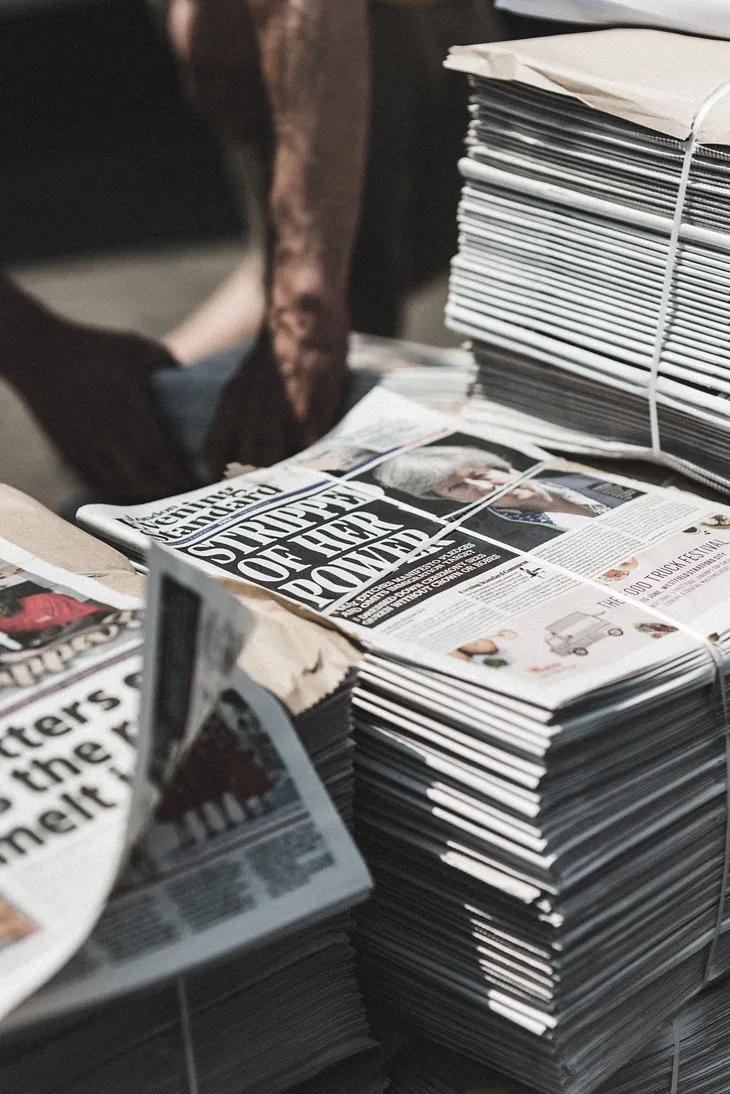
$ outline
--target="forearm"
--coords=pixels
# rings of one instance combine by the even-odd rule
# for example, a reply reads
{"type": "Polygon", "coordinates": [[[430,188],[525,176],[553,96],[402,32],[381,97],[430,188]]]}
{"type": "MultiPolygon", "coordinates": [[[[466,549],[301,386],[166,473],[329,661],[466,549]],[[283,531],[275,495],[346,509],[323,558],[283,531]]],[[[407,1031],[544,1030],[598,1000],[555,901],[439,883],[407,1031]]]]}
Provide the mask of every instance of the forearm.
{"type": "MultiPolygon", "coordinates": [[[[349,264],[358,218],[365,162],[369,97],[369,67],[366,12],[366,0],[248,0],[257,32],[262,67],[273,116],[275,151],[270,207],[274,268],[306,262],[324,278],[323,293],[345,296],[349,264]]],[[[309,291],[317,296],[316,284],[309,291]]]]}

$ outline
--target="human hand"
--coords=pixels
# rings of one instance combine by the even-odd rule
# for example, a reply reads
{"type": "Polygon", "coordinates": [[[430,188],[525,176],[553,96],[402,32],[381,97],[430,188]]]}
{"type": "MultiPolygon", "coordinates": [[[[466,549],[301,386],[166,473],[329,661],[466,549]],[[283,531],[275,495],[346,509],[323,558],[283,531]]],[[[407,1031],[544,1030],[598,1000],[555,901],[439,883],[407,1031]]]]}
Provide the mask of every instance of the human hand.
{"type": "Polygon", "coordinates": [[[542,512],[554,508],[554,500],[553,496],[533,481],[527,481],[518,485],[501,496],[494,503],[495,507],[509,508],[513,507],[521,510],[533,512],[542,512]]]}
{"type": "Polygon", "coordinates": [[[345,379],[349,338],[344,289],[340,292],[332,291],[331,282],[314,262],[288,260],[275,261],[269,324],[272,334],[273,352],[295,420],[300,428],[303,444],[308,445],[315,442],[335,424],[340,409],[345,379]]]}
{"type": "Polygon", "coordinates": [[[268,466],[296,453],[302,446],[302,438],[287,398],[283,382],[274,359],[269,332],[265,327],[251,352],[245,358],[221,394],[214,420],[208,435],[204,453],[211,475],[219,479],[228,464],[234,462],[255,466],[268,466]]]}
{"type": "Polygon", "coordinates": [[[66,462],[93,491],[111,502],[128,504],[152,500],[193,488],[196,484],[183,459],[165,433],[148,390],[148,376],[152,370],[178,365],[163,347],[137,335],[100,330],[61,320],[39,306],[28,305],[22,328],[11,331],[0,359],[0,373],[18,390],[66,462]]]}
{"type": "Polygon", "coordinates": [[[314,282],[290,277],[284,282],[280,269],[275,276],[269,322],[262,332],[254,349],[222,394],[205,452],[212,474],[219,475],[230,462],[267,466],[293,455],[318,439],[335,423],[340,407],[345,374],[348,339],[344,308],[327,308],[320,303],[322,296],[314,292],[294,292],[295,288],[314,282]]]}

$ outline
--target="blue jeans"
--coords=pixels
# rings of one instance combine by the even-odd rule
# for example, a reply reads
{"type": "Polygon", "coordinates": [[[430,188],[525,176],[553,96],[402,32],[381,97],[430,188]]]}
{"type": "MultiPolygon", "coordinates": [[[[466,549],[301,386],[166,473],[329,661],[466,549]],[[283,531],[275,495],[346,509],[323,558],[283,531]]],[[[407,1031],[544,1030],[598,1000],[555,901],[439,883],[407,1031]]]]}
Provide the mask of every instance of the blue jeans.
{"type": "Polygon", "coordinates": [[[150,375],[150,383],[160,416],[166,428],[188,459],[202,481],[208,478],[202,455],[204,443],[213,422],[220,395],[253,344],[246,343],[201,359],[186,368],[157,370],[150,375]]]}

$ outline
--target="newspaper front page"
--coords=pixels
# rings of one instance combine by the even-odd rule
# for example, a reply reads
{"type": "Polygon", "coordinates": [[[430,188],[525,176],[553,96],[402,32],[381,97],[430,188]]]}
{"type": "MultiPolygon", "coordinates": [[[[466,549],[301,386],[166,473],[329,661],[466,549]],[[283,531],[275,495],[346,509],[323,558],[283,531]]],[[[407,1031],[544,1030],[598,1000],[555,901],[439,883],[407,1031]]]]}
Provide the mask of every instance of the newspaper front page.
{"type": "Polygon", "coordinates": [[[153,765],[147,776],[154,784],[154,816],[135,846],[94,931],[59,975],[9,1017],[2,1029],[8,1031],[180,975],[205,962],[263,943],[350,906],[369,892],[370,874],[279,703],[235,664],[242,642],[255,641],[252,616],[234,597],[180,556],[158,549],[151,554],[147,634],[141,727],[152,726],[160,739],[175,746],[164,749],[165,769],[153,765]]]}
{"type": "Polygon", "coordinates": [[[80,514],[87,524],[127,549],[143,553],[150,539],[161,539],[207,570],[259,585],[338,622],[345,630],[377,648],[485,686],[553,708],[599,687],[648,669],[660,658],[680,657],[721,633],[730,559],[730,507],[553,459],[537,448],[513,445],[509,436],[426,411],[393,394],[375,391],[356,407],[333,434],[286,465],[231,480],[223,487],[243,502],[245,489],[263,488],[268,478],[289,487],[267,502],[244,503],[225,517],[207,511],[203,494],[132,509],[89,507],[80,514]]]}
{"type": "Polygon", "coordinates": [[[47,564],[6,541],[0,539],[0,984],[0,1017],[4,1016],[55,973],[85,940],[102,911],[122,859],[136,774],[138,745],[137,720],[141,668],[142,618],[139,601],[47,564]]]}

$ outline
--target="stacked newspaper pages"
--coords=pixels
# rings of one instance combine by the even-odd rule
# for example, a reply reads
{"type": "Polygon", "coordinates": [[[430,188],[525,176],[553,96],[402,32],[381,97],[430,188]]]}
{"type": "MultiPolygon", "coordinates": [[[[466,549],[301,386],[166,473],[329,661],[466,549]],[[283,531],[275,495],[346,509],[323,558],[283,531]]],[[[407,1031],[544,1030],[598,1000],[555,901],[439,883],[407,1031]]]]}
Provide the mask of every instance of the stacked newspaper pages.
{"type": "Polygon", "coordinates": [[[289,1094],[381,1094],[391,1086],[384,1070],[397,1051],[391,1046],[380,1045],[377,1049],[340,1063],[317,1077],[295,1088],[289,1094]]]}
{"type": "Polygon", "coordinates": [[[467,402],[476,378],[476,368],[471,354],[465,349],[434,347],[407,341],[354,334],[351,339],[348,361],[349,373],[347,395],[347,406],[352,407],[376,386],[414,400],[424,406],[447,413],[458,413],[467,402]]]}
{"type": "Polygon", "coordinates": [[[472,76],[472,112],[467,156],[460,165],[465,182],[459,216],[461,245],[453,264],[447,324],[471,338],[485,396],[565,429],[596,436],[614,454],[619,446],[654,450],[672,465],[727,489],[730,485],[730,353],[728,349],[730,262],[730,95],[714,101],[699,129],[685,202],[677,201],[693,121],[730,73],[730,42],[645,30],[610,30],[453,49],[447,64],[472,76]],[[676,260],[669,242],[675,216],[681,217],[676,260]]]}
{"type": "MultiPolygon", "coordinates": [[[[641,1053],[600,1088],[598,1094],[725,1094],[728,1086],[730,1031],[730,982],[725,980],[707,989],[683,1009],[641,1053]]],[[[527,1088],[461,1057],[455,1056],[434,1045],[418,1044],[405,1051],[392,1066],[391,1094],[533,1094],[527,1088]]]]}
{"type": "Polygon", "coordinates": [[[551,1094],[591,1092],[637,1054],[707,979],[730,968],[730,935],[723,935],[727,805],[725,681],[730,619],[726,593],[730,562],[730,508],[554,459],[495,430],[467,433],[463,424],[375,390],[323,442],[283,465],[242,475],[216,487],[142,507],[86,507],[78,519],[140,558],[160,539],[211,573],[254,583],[336,624],[368,646],[355,694],[359,760],[359,833],[378,884],[362,915],[363,970],[372,989],[422,1032],[551,1094]]]}
{"type": "MultiPolygon", "coordinates": [[[[140,698],[140,648],[120,633],[139,617],[139,607],[111,612],[115,594],[99,582],[54,568],[2,540],[3,576],[0,586],[0,670],[3,674],[0,746],[6,767],[0,778],[5,826],[0,829],[0,972],[4,1021],[0,1027],[0,1083],[2,1089],[54,1094],[126,1094],[133,1091],[270,1092],[285,1090],[372,1044],[354,977],[348,910],[369,891],[369,875],[282,706],[240,666],[261,661],[277,615],[246,607],[179,556],[159,551],[151,561],[144,676],[140,698]],[[46,961],[34,971],[34,946],[46,961]],[[32,816],[19,790],[35,805],[32,816]]],[[[347,690],[307,703],[350,667],[345,640],[337,639],[327,673],[297,674],[293,652],[279,685],[306,714],[302,723],[321,773],[341,798],[349,776],[347,690]]],[[[21,510],[37,523],[39,507],[3,490],[11,526],[21,510]]],[[[106,558],[100,575],[117,583],[130,581],[127,562],[106,558]]],[[[99,554],[90,538],[69,528],[69,543],[79,556],[99,554]]],[[[48,514],[47,541],[53,554],[64,534],[48,514]]]]}

